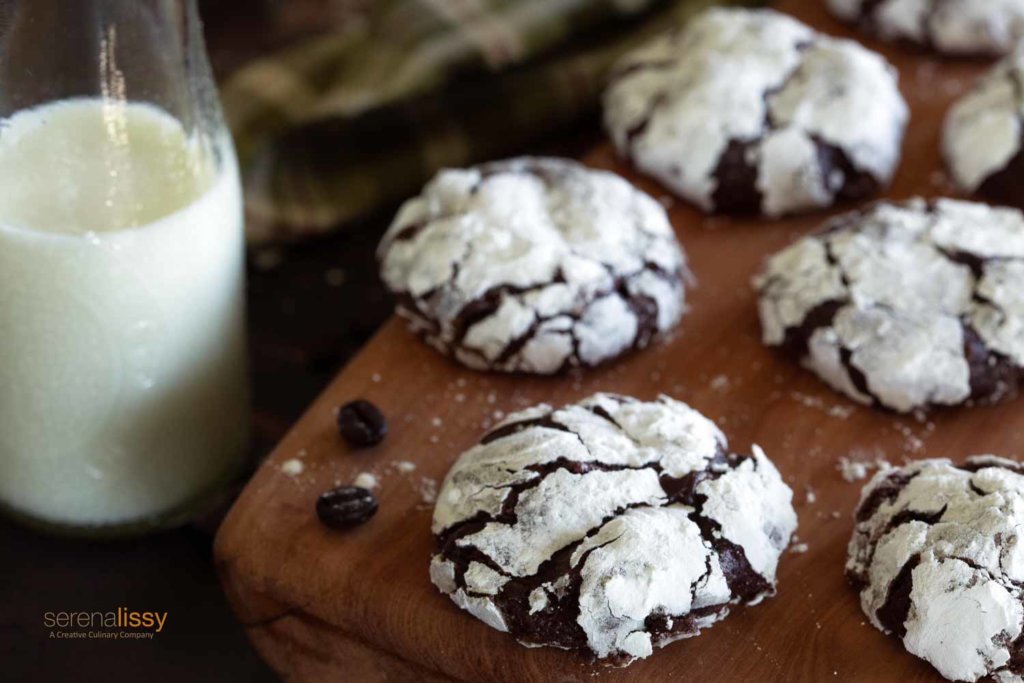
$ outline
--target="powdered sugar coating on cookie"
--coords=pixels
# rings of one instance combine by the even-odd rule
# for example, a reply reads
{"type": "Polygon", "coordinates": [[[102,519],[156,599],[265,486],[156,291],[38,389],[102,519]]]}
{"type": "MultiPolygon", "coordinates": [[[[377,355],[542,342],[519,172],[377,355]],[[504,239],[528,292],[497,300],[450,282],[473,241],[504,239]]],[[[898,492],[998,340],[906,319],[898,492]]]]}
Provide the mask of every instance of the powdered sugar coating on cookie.
{"type": "Polygon", "coordinates": [[[1024,205],[1020,190],[1024,179],[1024,154],[1022,150],[1022,122],[1024,118],[1024,45],[999,63],[950,109],[946,117],[943,133],[943,154],[955,181],[965,191],[978,193],[996,202],[1020,206],[1024,205]]]}
{"type": "Polygon", "coordinates": [[[604,99],[604,122],[619,152],[680,196],[706,210],[732,213],[755,212],[776,216],[828,206],[841,199],[863,198],[889,183],[897,163],[908,112],[897,86],[896,71],[880,56],[850,41],[830,38],[785,15],[771,10],[725,9],[707,9],[685,27],[661,37],[625,56],[614,68],[604,99]]]}
{"type": "Polygon", "coordinates": [[[845,21],[858,24],[885,40],[915,43],[943,53],[958,55],[1004,54],[1010,52],[1024,35],[1024,0],[825,0],[834,15],[845,21]]]}
{"type": "Polygon", "coordinates": [[[1017,393],[1024,370],[1024,217],[1019,211],[960,201],[916,199],[897,204],[883,202],[830,221],[821,231],[804,238],[770,258],[756,281],[764,344],[783,347],[834,388],[863,403],[880,405],[901,412],[941,405],[956,405],[972,400],[992,402],[1017,393]]]}
{"type": "Polygon", "coordinates": [[[960,467],[945,459],[923,460],[901,468],[882,470],[864,487],[849,548],[847,573],[860,590],[862,608],[872,624],[884,632],[896,634],[910,652],[930,662],[949,680],[974,681],[989,675],[1001,683],[1021,683],[1024,670],[1022,628],[1024,624],[1024,474],[1020,463],[990,456],[971,457],[960,467]]]}
{"type": "Polygon", "coordinates": [[[725,438],[714,424],[688,406],[666,397],[650,403],[611,394],[600,394],[556,410],[543,404],[508,417],[461,457],[448,473],[436,504],[432,529],[438,544],[431,566],[431,580],[453,601],[493,627],[510,633],[525,644],[584,650],[622,664],[651,654],[655,646],[693,635],[726,615],[731,604],[756,602],[773,593],[777,563],[796,526],[790,491],[759,447],[749,457],[728,452],[725,438]]]}
{"type": "Polygon", "coordinates": [[[398,312],[434,347],[474,369],[549,374],[574,366],[592,366],[638,347],[677,324],[684,307],[685,258],[662,206],[615,174],[587,168],[573,161],[544,158],[519,158],[460,170],[443,170],[426,187],[421,195],[405,203],[379,246],[382,279],[398,299],[398,312]]]}

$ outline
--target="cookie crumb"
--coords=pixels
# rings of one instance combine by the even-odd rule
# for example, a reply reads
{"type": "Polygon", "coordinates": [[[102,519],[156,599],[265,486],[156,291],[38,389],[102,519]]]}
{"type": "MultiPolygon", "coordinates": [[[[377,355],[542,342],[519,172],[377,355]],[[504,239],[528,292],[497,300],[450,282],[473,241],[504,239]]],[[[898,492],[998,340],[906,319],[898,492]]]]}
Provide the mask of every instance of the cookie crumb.
{"type": "Polygon", "coordinates": [[[431,478],[425,477],[422,478],[419,491],[421,500],[424,504],[432,505],[436,502],[438,487],[437,481],[431,478]]]}
{"type": "Polygon", "coordinates": [[[379,484],[378,478],[372,472],[362,472],[353,480],[353,485],[362,488],[369,490],[377,488],[379,484]]]}
{"type": "Polygon", "coordinates": [[[867,460],[856,459],[842,455],[839,460],[837,467],[842,477],[846,482],[851,483],[867,478],[872,470],[882,470],[890,468],[891,464],[887,461],[881,458],[877,458],[873,461],[867,460]]]}
{"type": "Polygon", "coordinates": [[[304,463],[297,458],[291,458],[281,463],[280,468],[281,472],[290,476],[299,476],[304,470],[304,463]]]}
{"type": "Polygon", "coordinates": [[[857,481],[865,479],[868,474],[868,464],[864,462],[854,461],[844,456],[840,459],[838,467],[840,471],[842,478],[846,481],[851,483],[857,481]]]}

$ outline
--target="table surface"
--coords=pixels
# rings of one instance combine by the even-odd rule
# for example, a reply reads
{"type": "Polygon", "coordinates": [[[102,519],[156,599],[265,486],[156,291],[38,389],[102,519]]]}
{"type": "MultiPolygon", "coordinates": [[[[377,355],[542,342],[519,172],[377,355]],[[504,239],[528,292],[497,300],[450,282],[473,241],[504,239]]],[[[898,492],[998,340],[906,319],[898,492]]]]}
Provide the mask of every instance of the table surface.
{"type": "MultiPolygon", "coordinates": [[[[934,671],[866,623],[842,570],[860,483],[848,483],[839,472],[842,458],[871,462],[880,457],[893,462],[929,456],[963,457],[980,451],[1016,456],[1024,426],[1019,401],[994,407],[939,411],[925,418],[902,417],[858,405],[829,390],[812,375],[761,344],[751,279],[764,257],[820,224],[822,214],[773,222],[705,217],[678,203],[669,212],[698,279],[680,330],[665,342],[596,371],[556,378],[509,377],[469,372],[444,359],[412,337],[398,320],[391,320],[342,372],[255,475],[222,526],[215,551],[231,599],[265,658],[296,682],[347,671],[350,682],[417,679],[527,683],[586,680],[597,671],[605,682],[681,680],[941,681],[934,671]],[[431,586],[426,572],[432,545],[429,530],[431,507],[423,495],[500,415],[542,401],[558,405],[602,389],[650,398],[662,392],[681,398],[718,422],[740,453],[761,444],[793,488],[805,553],[786,553],[780,565],[778,596],[754,608],[740,608],[698,638],[677,642],[624,670],[596,669],[576,655],[547,648],[527,649],[457,609],[431,586]],[[380,477],[380,512],[366,525],[344,534],[324,528],[314,516],[314,502],[320,493],[367,470],[380,477]],[[339,439],[331,416],[338,405],[359,396],[377,403],[390,418],[392,430],[385,442],[369,452],[350,453],[339,439]],[[297,476],[280,467],[288,459],[300,459],[305,469],[297,476]]],[[[950,194],[938,156],[939,127],[946,107],[984,68],[984,64],[946,61],[871,42],[897,65],[912,112],[903,161],[889,196],[950,194]]],[[[665,192],[632,172],[603,145],[583,158],[589,165],[617,170],[657,197],[665,192]]],[[[853,35],[824,14],[820,4],[785,0],[779,6],[834,34],[853,35]]]]}

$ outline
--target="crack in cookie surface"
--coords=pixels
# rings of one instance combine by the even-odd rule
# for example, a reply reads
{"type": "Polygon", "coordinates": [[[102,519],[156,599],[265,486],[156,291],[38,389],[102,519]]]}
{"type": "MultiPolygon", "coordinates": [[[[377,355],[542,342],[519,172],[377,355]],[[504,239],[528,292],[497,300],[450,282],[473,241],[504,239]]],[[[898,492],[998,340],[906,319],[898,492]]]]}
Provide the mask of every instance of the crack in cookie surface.
{"type": "Polygon", "coordinates": [[[945,54],[974,56],[1004,54],[1011,51],[1024,34],[1024,0],[869,0],[826,0],[829,9],[837,17],[876,35],[884,40],[910,43],[945,54]]]}
{"type": "Polygon", "coordinates": [[[1024,537],[1024,477],[1020,463],[991,456],[976,456],[959,466],[946,459],[922,460],[901,468],[880,471],[863,490],[849,549],[847,574],[860,592],[862,608],[874,626],[901,639],[910,652],[928,661],[950,680],[975,681],[989,676],[1000,683],[1024,682],[1024,537]]]}
{"type": "Polygon", "coordinates": [[[492,626],[507,631],[523,643],[586,651],[620,665],[650,654],[655,646],[693,635],[726,615],[731,604],[756,602],[774,593],[776,565],[796,526],[790,491],[759,447],[749,457],[732,453],[715,425],[688,406],[665,397],[651,403],[609,394],[600,394],[557,410],[541,405],[508,417],[459,458],[445,479],[433,516],[436,552],[431,564],[431,580],[452,600],[492,626]]]}
{"type": "Polygon", "coordinates": [[[708,211],[781,215],[829,206],[838,200],[867,197],[889,183],[898,159],[908,112],[898,89],[895,71],[883,58],[850,41],[833,39],[773,10],[709,9],[678,31],[670,32],[625,56],[614,69],[604,97],[605,124],[620,154],[677,194],[708,211]]]}
{"type": "Polygon", "coordinates": [[[520,158],[459,170],[441,171],[419,195],[404,205],[378,247],[382,279],[398,300],[398,311],[430,345],[471,368],[550,375],[575,366],[593,366],[633,349],[642,348],[675,325],[683,314],[685,281],[689,276],[684,256],[661,204],[612,173],[592,170],[566,159],[520,158]]]}
{"type": "Polygon", "coordinates": [[[1015,395],[1024,376],[1024,217],[1020,212],[961,201],[916,199],[901,203],[882,202],[828,222],[821,231],[804,238],[771,257],[756,280],[764,344],[783,347],[828,384],[860,402],[903,412],[970,401],[993,402],[1015,395]]]}

